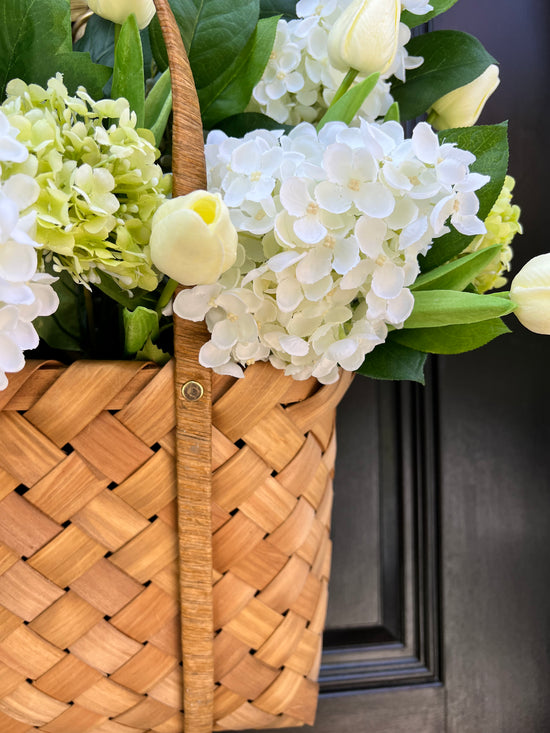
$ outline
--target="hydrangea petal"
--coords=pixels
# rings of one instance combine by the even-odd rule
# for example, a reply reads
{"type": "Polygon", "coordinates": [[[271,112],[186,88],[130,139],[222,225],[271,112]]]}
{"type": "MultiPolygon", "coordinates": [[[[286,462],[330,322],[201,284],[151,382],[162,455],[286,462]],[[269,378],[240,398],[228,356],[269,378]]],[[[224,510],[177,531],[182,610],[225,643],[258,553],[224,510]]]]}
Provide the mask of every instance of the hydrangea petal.
{"type": "Polygon", "coordinates": [[[199,363],[206,367],[214,368],[219,367],[228,362],[230,357],[230,349],[220,349],[210,341],[209,341],[203,345],[199,352],[199,363]]]}
{"type": "Polygon", "coordinates": [[[361,212],[375,218],[381,218],[389,216],[392,212],[395,206],[395,199],[391,192],[384,186],[380,183],[365,183],[361,187],[354,198],[357,206],[361,212]]]}
{"type": "Polygon", "coordinates": [[[17,372],[24,368],[25,360],[22,351],[10,337],[4,333],[0,333],[0,370],[7,372],[17,372]]]}
{"type": "Polygon", "coordinates": [[[281,311],[285,313],[291,312],[296,309],[303,299],[303,293],[300,284],[293,278],[288,278],[284,280],[277,286],[276,295],[277,304],[281,311]]]}
{"type": "Polygon", "coordinates": [[[386,262],[382,266],[375,269],[372,280],[372,288],[374,293],[380,297],[388,299],[395,298],[400,292],[404,284],[404,274],[402,269],[390,262],[386,262]]]}
{"type": "Polygon", "coordinates": [[[311,250],[306,254],[305,258],[300,261],[296,268],[296,277],[299,282],[307,284],[315,283],[329,274],[332,268],[332,252],[328,249],[324,247],[320,247],[311,250]]]}

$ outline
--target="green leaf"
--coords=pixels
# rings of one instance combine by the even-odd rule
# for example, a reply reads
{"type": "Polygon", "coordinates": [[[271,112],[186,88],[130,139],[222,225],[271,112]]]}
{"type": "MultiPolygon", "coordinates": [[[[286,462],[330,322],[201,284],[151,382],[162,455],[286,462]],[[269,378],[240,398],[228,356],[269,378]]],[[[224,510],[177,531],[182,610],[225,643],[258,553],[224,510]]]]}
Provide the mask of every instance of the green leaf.
{"type": "Polygon", "coordinates": [[[84,351],[85,330],[81,321],[82,304],[82,287],[75,284],[71,277],[65,272],[61,272],[52,286],[59,298],[59,305],[55,313],[47,317],[39,316],[33,322],[40,339],[53,348],[66,351],[79,352],[84,351]]]}
{"type": "MultiPolygon", "coordinates": [[[[476,155],[476,161],[470,166],[470,170],[490,176],[492,180],[477,192],[480,203],[478,216],[482,221],[487,218],[503,187],[508,165],[508,153],[507,122],[498,125],[478,126],[441,131],[439,135],[440,141],[455,143],[461,148],[469,151],[476,155]]],[[[451,226],[451,232],[435,240],[431,248],[425,257],[420,259],[422,272],[438,266],[461,253],[475,237],[460,234],[451,226]]]]}
{"type": "MultiPolygon", "coordinates": [[[[84,35],[73,45],[76,51],[88,52],[95,63],[102,64],[114,68],[114,23],[93,14],[88,21],[84,35]]],[[[149,38],[148,28],[144,28],[140,33],[143,51],[144,63],[144,80],[151,76],[152,53],[149,38]]]]}
{"type": "Polygon", "coordinates": [[[162,366],[170,360],[171,356],[170,354],[164,351],[152,342],[151,338],[148,338],[143,348],[138,351],[136,355],[136,360],[142,360],[153,361],[162,366]]]}
{"type": "MultiPolygon", "coordinates": [[[[179,27],[188,56],[197,88],[206,87],[226,71],[228,63],[237,57],[253,33],[259,18],[259,0],[170,0],[170,4],[179,27]]],[[[167,67],[166,54],[158,19],[156,15],[150,26],[151,43],[156,62],[162,71],[167,67]]]]}
{"type": "Polygon", "coordinates": [[[378,379],[391,380],[409,380],[424,384],[424,366],[427,358],[426,354],[417,351],[390,341],[376,346],[374,350],[367,355],[362,365],[357,371],[360,374],[378,379]]]}
{"type": "Polygon", "coordinates": [[[244,112],[221,120],[215,127],[221,130],[229,136],[238,137],[243,137],[246,133],[257,129],[278,130],[283,130],[288,133],[293,128],[289,125],[282,124],[263,114],[254,112],[244,112]]]}
{"type": "Polygon", "coordinates": [[[211,128],[222,119],[243,112],[249,101],[254,87],[260,79],[267,64],[272,49],[278,22],[278,17],[271,17],[259,21],[253,34],[241,52],[221,76],[208,86],[198,90],[198,94],[204,127],[211,128]]]}
{"type": "Polygon", "coordinates": [[[419,16],[404,10],[401,15],[401,22],[405,23],[409,28],[413,28],[423,24],[446,11],[455,4],[458,0],[430,0],[430,3],[434,9],[426,14],[419,16]]]}
{"type": "Polygon", "coordinates": [[[396,79],[392,84],[392,95],[399,104],[402,120],[413,119],[425,113],[435,101],[454,89],[466,85],[482,74],[489,65],[496,63],[495,59],[490,55],[476,38],[464,32],[448,30],[441,30],[424,34],[411,39],[407,46],[407,50],[410,55],[424,57],[424,62],[419,68],[407,71],[406,84],[396,79]]]}
{"type": "Polygon", "coordinates": [[[332,104],[317,125],[317,131],[320,131],[325,124],[331,121],[342,121],[349,125],[356,115],[366,98],[375,87],[379,77],[379,73],[375,72],[359,83],[349,89],[336,103],[332,104]]]}
{"type": "Polygon", "coordinates": [[[138,305],[149,306],[155,306],[158,298],[155,291],[148,291],[138,288],[133,289],[131,294],[121,288],[110,276],[103,272],[98,272],[101,281],[94,285],[111,299],[123,306],[131,310],[135,309],[138,305]]]}
{"type": "Polygon", "coordinates": [[[276,15],[281,16],[286,20],[297,19],[296,10],[296,0],[260,0],[260,18],[270,17],[276,15]]]}
{"type": "Polygon", "coordinates": [[[493,261],[497,258],[502,248],[500,243],[463,256],[419,276],[410,289],[414,291],[423,290],[464,290],[475,278],[481,272],[493,261]]]}
{"type": "Polygon", "coordinates": [[[398,102],[393,102],[389,108],[384,118],[384,122],[391,121],[395,121],[400,122],[400,111],[398,102]]]}
{"type": "Polygon", "coordinates": [[[422,352],[441,354],[454,354],[461,353],[481,347],[500,335],[511,332],[500,318],[495,318],[475,323],[444,326],[439,328],[425,328],[396,330],[390,334],[391,341],[422,352]]]}
{"type": "Polygon", "coordinates": [[[159,333],[159,316],[156,311],[138,305],[134,310],[124,309],[123,314],[123,320],[125,339],[125,351],[130,354],[140,351],[144,346],[148,339],[155,339],[159,333]]]}
{"type": "Polygon", "coordinates": [[[98,99],[102,97],[104,88],[111,76],[112,72],[111,68],[94,63],[88,53],[78,52],[57,55],[44,61],[40,83],[45,85],[48,79],[54,76],[58,72],[63,73],[63,80],[69,94],[74,94],[79,86],[84,86],[92,98],[98,99]]]}
{"type": "Polygon", "coordinates": [[[149,93],[145,101],[145,127],[151,130],[154,134],[157,147],[159,146],[169,118],[172,108],[172,94],[170,72],[167,68],[157,81],[149,93]]]}
{"type": "Polygon", "coordinates": [[[139,29],[135,15],[132,13],[126,20],[122,26],[115,49],[115,61],[113,73],[112,98],[124,97],[130,102],[130,108],[137,114],[137,128],[144,127],[145,91],[143,77],[143,54],[139,29]]]}
{"type": "Polygon", "coordinates": [[[148,27],[148,33],[151,50],[154,61],[159,71],[164,72],[168,67],[168,56],[157,14],[155,15],[148,27]]]}
{"type": "Polygon", "coordinates": [[[0,4],[0,47],[3,51],[0,55],[0,93],[3,100],[5,87],[8,81],[14,78],[20,78],[27,82],[44,83],[43,67],[44,61],[58,54],[71,53],[72,47],[70,17],[70,7],[67,0],[3,0],[0,4]]]}
{"type": "Polygon", "coordinates": [[[84,34],[74,45],[75,51],[88,52],[94,62],[106,65],[112,68],[114,65],[114,25],[113,23],[94,14],[88,20],[84,34]]]}
{"type": "Polygon", "coordinates": [[[414,296],[415,302],[412,313],[405,323],[405,328],[428,328],[458,324],[472,323],[499,317],[511,312],[516,306],[510,300],[492,295],[483,295],[474,293],[445,290],[428,290],[415,292],[414,296]]]}

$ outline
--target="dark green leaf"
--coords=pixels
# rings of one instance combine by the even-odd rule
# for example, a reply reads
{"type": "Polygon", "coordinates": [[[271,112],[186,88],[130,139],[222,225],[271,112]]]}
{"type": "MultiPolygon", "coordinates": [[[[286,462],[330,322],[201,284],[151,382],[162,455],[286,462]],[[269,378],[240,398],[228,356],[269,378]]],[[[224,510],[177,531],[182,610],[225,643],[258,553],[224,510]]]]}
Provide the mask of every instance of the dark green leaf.
{"type": "MultiPolygon", "coordinates": [[[[471,151],[476,157],[476,161],[470,166],[469,170],[491,176],[491,181],[477,192],[480,203],[478,217],[485,221],[502,189],[508,165],[507,122],[498,125],[478,126],[441,131],[439,137],[441,142],[455,142],[460,148],[471,151]]],[[[444,263],[461,253],[473,239],[473,237],[462,235],[451,227],[451,232],[435,240],[427,255],[421,259],[421,270],[427,271],[444,263]]]]}
{"type": "Polygon", "coordinates": [[[331,121],[342,121],[349,125],[353,120],[365,100],[376,85],[379,77],[379,73],[373,73],[365,79],[348,90],[337,102],[332,104],[316,126],[319,132],[325,124],[331,121]]]}
{"type": "Polygon", "coordinates": [[[497,296],[446,290],[427,290],[414,293],[415,303],[412,313],[405,323],[405,328],[429,328],[450,325],[472,323],[499,317],[505,315],[513,310],[515,306],[511,301],[497,296]]]}
{"type": "Polygon", "coordinates": [[[430,3],[434,9],[424,15],[416,15],[407,11],[402,12],[401,17],[401,22],[405,23],[408,27],[413,28],[426,22],[446,11],[455,4],[458,0],[430,0],[430,3]]]}
{"type": "Polygon", "coordinates": [[[74,94],[80,85],[84,86],[92,98],[99,99],[103,96],[103,89],[113,73],[110,67],[94,63],[88,53],[71,52],[66,54],[61,54],[44,60],[41,79],[40,83],[45,85],[48,79],[54,76],[58,72],[62,72],[64,83],[68,90],[69,94],[74,94]]]}
{"type": "Polygon", "coordinates": [[[149,41],[153,58],[158,69],[163,73],[168,67],[168,56],[157,14],[155,15],[148,27],[149,41]]]}
{"type": "Polygon", "coordinates": [[[424,57],[424,62],[420,67],[407,71],[406,84],[396,79],[392,85],[392,95],[399,104],[402,120],[413,119],[425,113],[435,101],[454,89],[466,85],[482,74],[488,66],[496,62],[477,39],[466,33],[458,31],[442,30],[428,33],[412,38],[406,48],[410,55],[424,57]]]}
{"type": "Polygon", "coordinates": [[[463,256],[419,276],[411,287],[412,291],[433,289],[442,290],[464,290],[475,278],[481,272],[493,261],[497,258],[502,248],[502,244],[497,244],[463,256]]]}
{"type": "Polygon", "coordinates": [[[139,30],[135,15],[132,13],[126,20],[122,26],[115,49],[115,62],[113,73],[112,95],[114,99],[124,97],[130,102],[130,108],[137,114],[137,128],[144,127],[145,90],[143,76],[143,55],[139,30]]]}
{"type": "Polygon", "coordinates": [[[376,346],[374,350],[367,355],[362,365],[357,371],[360,374],[378,379],[391,380],[409,380],[424,384],[424,367],[427,355],[390,341],[384,343],[376,346]]]}
{"type": "Polygon", "coordinates": [[[106,65],[112,68],[114,65],[114,24],[94,14],[88,20],[84,34],[74,45],[75,51],[88,52],[94,62],[106,65]]]}
{"type": "Polygon", "coordinates": [[[159,146],[169,118],[172,108],[172,94],[170,72],[167,68],[157,81],[148,95],[145,101],[145,127],[151,130],[155,137],[156,146],[159,146]]]}
{"type": "Polygon", "coordinates": [[[438,328],[425,328],[397,330],[391,333],[390,337],[392,341],[413,349],[424,352],[440,354],[454,354],[461,353],[481,347],[495,338],[510,331],[500,318],[496,318],[475,323],[445,326],[438,328]]]}
{"type": "MultiPolygon", "coordinates": [[[[75,51],[81,51],[90,53],[92,59],[95,63],[107,65],[112,69],[114,65],[114,24],[96,15],[92,15],[87,24],[85,33],[74,45],[75,51]]],[[[140,35],[142,43],[144,62],[144,78],[148,78],[151,73],[152,53],[149,38],[148,28],[141,30],[140,35]]]]}
{"type": "MultiPolygon", "coordinates": [[[[197,88],[206,87],[226,71],[228,63],[237,57],[253,33],[259,18],[259,0],[192,0],[170,0],[170,4],[179,27],[188,56],[197,88]]],[[[166,55],[158,18],[155,17],[150,25],[151,43],[156,62],[161,70],[166,68],[166,55]]]]}
{"type": "Polygon", "coordinates": [[[276,15],[281,16],[286,20],[294,19],[297,17],[296,12],[296,0],[260,0],[260,18],[275,16],[276,15]]]}
{"type": "Polygon", "coordinates": [[[198,90],[198,94],[204,126],[211,129],[216,123],[224,118],[243,112],[249,101],[254,87],[261,77],[269,58],[274,41],[278,20],[277,16],[260,20],[253,34],[241,52],[221,76],[208,86],[198,90]]]}
{"type": "Polygon", "coordinates": [[[59,297],[59,305],[55,313],[49,316],[36,318],[33,323],[41,340],[53,348],[66,351],[79,352],[84,351],[85,331],[81,320],[82,304],[82,286],[78,286],[66,272],[62,272],[52,286],[59,297]]]}
{"type": "Polygon", "coordinates": [[[14,78],[20,78],[27,82],[44,83],[43,65],[45,60],[59,54],[71,53],[72,47],[70,17],[70,7],[67,0],[3,0],[0,4],[0,47],[2,51],[0,58],[0,92],[3,99],[5,87],[8,81],[14,78]]]}
{"type": "Polygon", "coordinates": [[[279,130],[283,130],[288,133],[293,128],[291,126],[279,123],[271,118],[260,113],[250,112],[245,112],[224,119],[217,124],[216,128],[221,130],[230,136],[239,137],[243,137],[246,133],[256,129],[279,130]]]}

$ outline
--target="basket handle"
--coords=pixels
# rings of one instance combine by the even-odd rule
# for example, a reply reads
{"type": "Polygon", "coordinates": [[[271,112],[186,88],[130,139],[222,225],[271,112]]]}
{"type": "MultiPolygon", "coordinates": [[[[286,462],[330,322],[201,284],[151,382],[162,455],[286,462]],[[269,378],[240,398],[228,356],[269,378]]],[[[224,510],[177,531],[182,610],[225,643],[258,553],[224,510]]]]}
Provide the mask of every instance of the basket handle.
{"type": "MultiPolygon", "coordinates": [[[[186,321],[174,316],[174,346],[176,365],[177,471],[180,592],[184,689],[184,733],[212,733],[214,705],[212,566],[211,479],[212,426],[211,370],[201,366],[198,360],[199,348],[210,338],[205,324],[186,321]]],[[[168,53],[173,95],[173,147],[172,151],[173,195],[178,196],[206,187],[206,172],[202,126],[199,103],[189,62],[175,18],[167,0],[154,0],[168,53]]]]}

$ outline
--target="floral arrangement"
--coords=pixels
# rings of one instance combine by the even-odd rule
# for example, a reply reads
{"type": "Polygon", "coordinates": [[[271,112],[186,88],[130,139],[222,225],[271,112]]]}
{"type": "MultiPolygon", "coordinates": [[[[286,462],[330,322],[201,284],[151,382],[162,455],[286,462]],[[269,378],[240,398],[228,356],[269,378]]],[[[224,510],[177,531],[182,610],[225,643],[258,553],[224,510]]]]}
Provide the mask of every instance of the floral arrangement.
{"type": "Polygon", "coordinates": [[[479,347],[509,330],[501,319],[513,310],[524,325],[539,333],[549,333],[550,254],[534,258],[514,280],[510,292],[487,292],[505,285],[512,255],[510,242],[521,230],[518,207],[510,202],[514,181],[508,176],[506,124],[475,125],[486,100],[499,84],[497,63],[474,37],[457,31],[429,31],[425,24],[457,0],[223,0],[209,0],[201,6],[170,0],[190,59],[205,129],[208,190],[171,198],[171,90],[166,51],[152,0],[88,0],[87,27],[72,44],[71,24],[86,3],[46,0],[24,9],[18,0],[4,0],[0,84],[0,388],[6,388],[8,374],[24,368],[25,354],[62,358],[138,358],[164,362],[170,358],[172,314],[195,321],[205,319],[212,338],[200,349],[200,362],[219,373],[242,377],[247,364],[267,360],[295,378],[334,382],[341,368],[380,378],[422,380],[427,353],[456,353],[479,347]]]}

